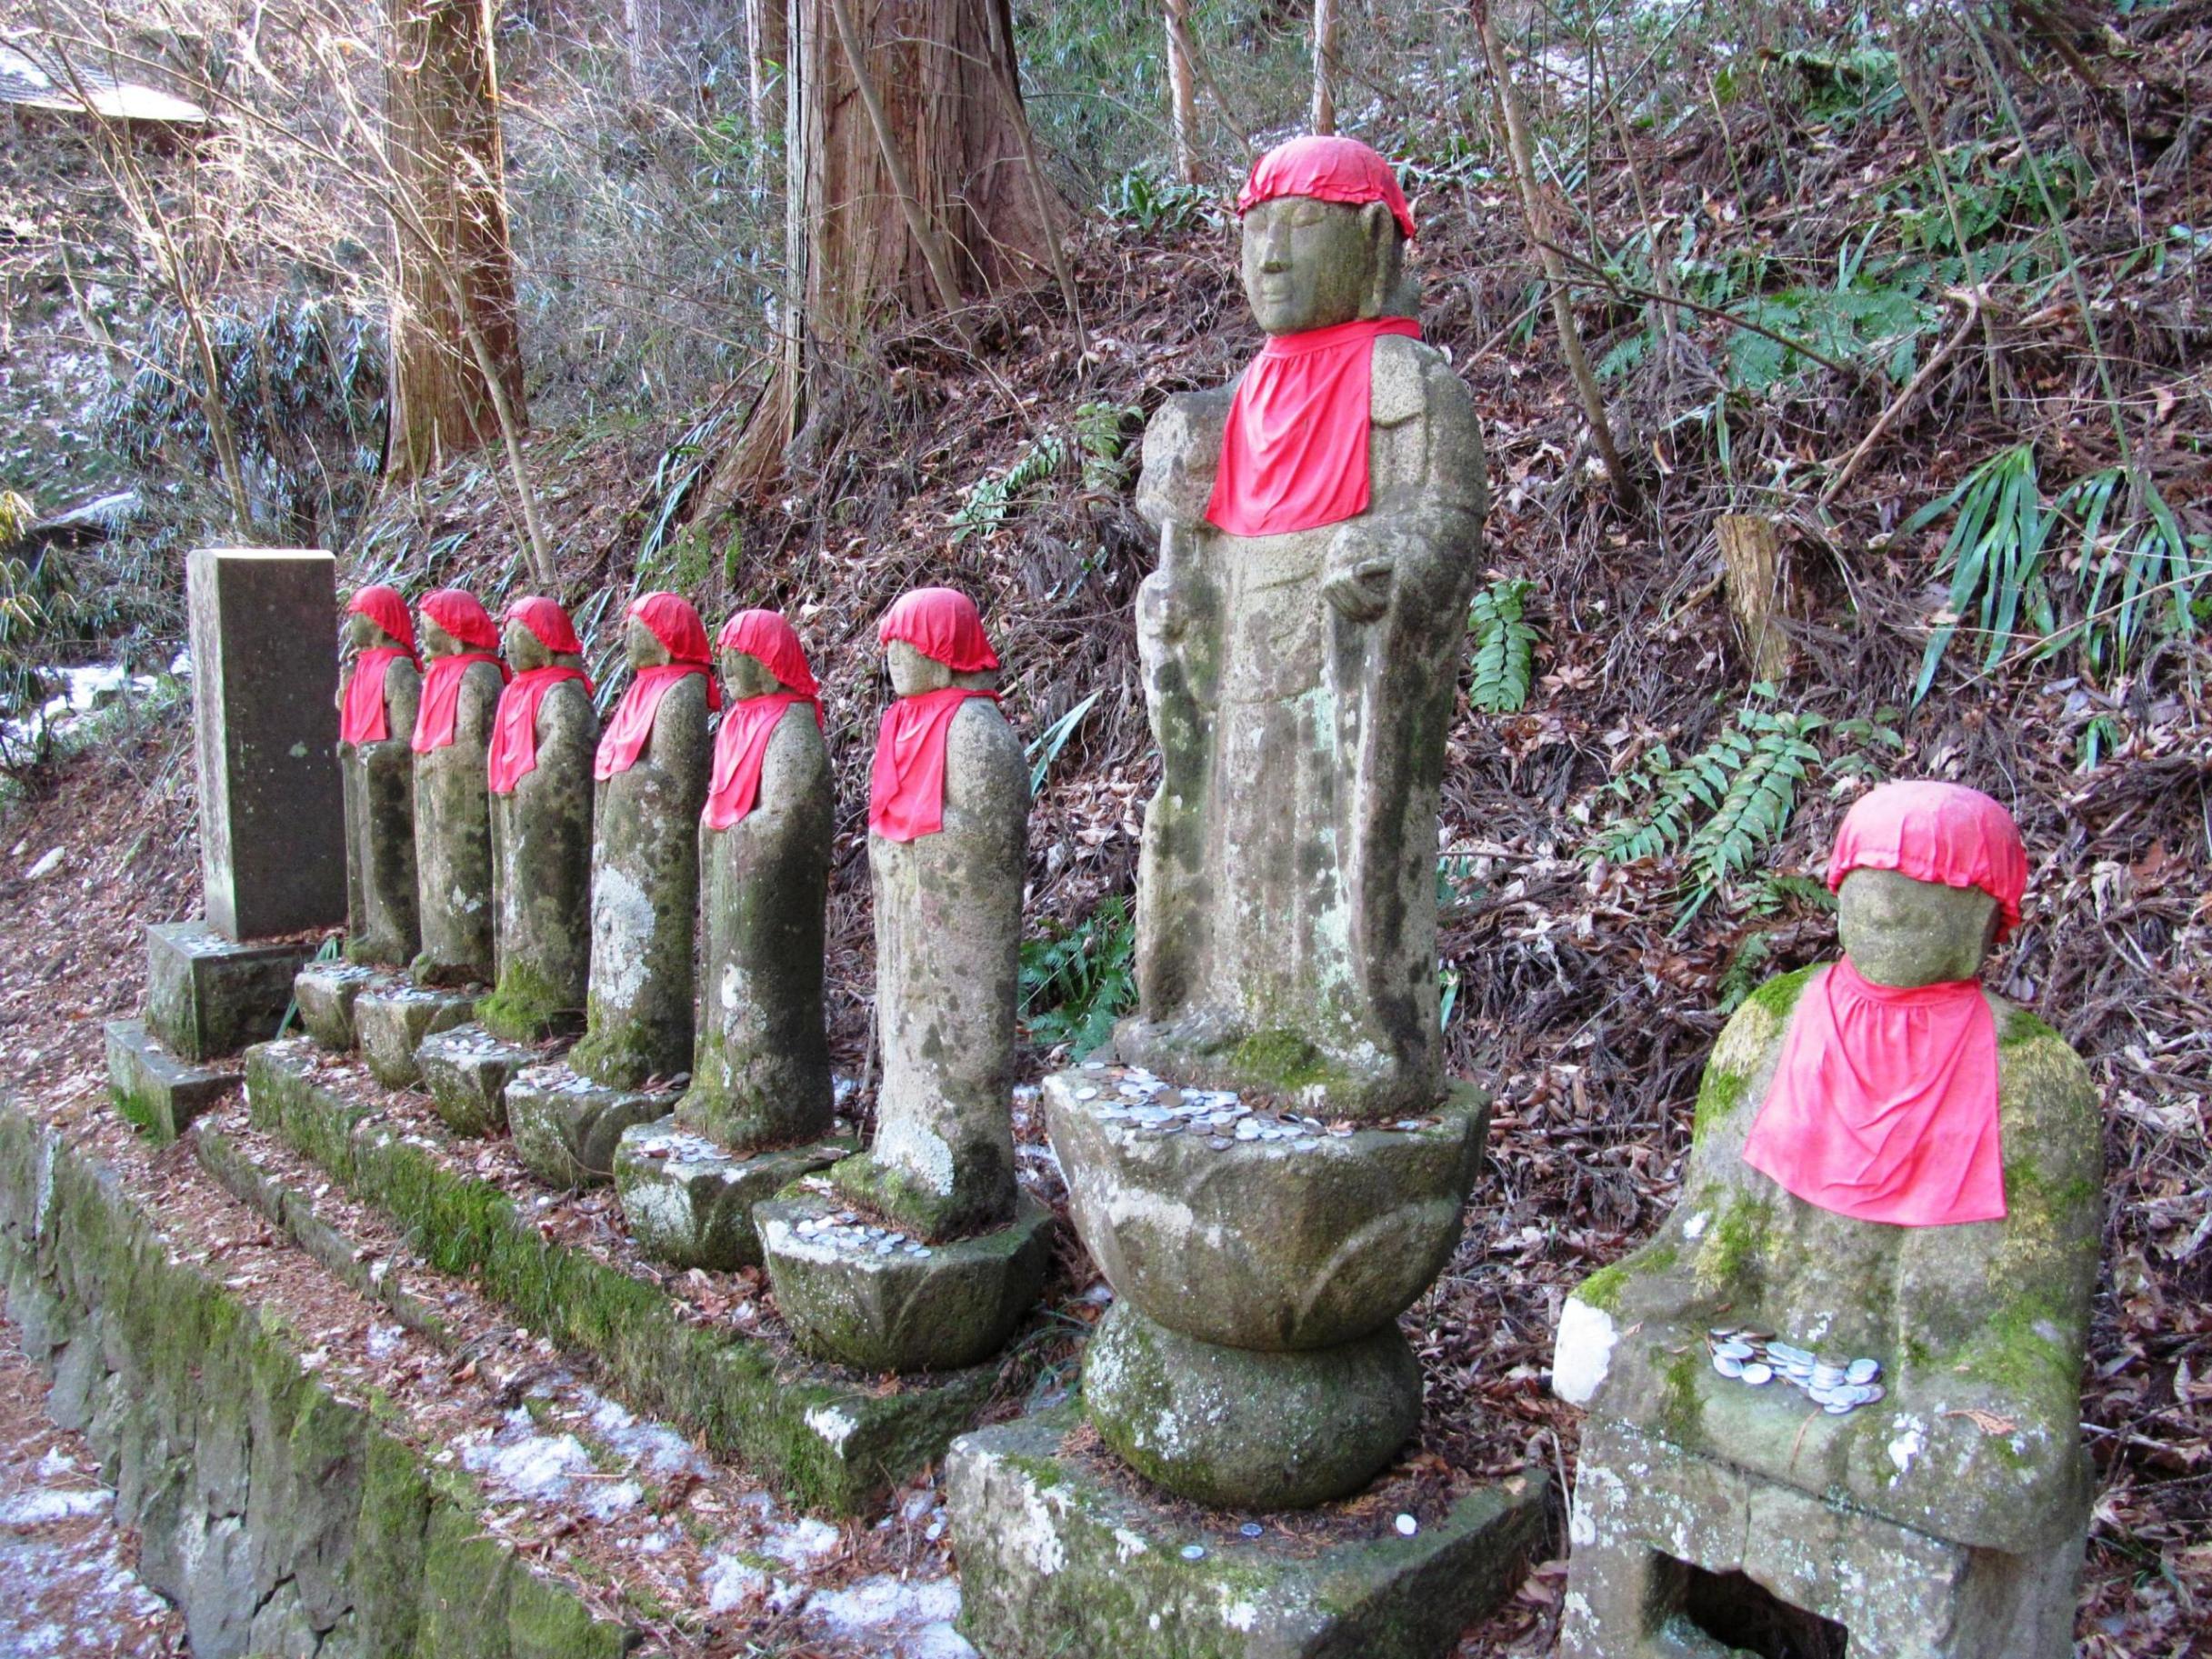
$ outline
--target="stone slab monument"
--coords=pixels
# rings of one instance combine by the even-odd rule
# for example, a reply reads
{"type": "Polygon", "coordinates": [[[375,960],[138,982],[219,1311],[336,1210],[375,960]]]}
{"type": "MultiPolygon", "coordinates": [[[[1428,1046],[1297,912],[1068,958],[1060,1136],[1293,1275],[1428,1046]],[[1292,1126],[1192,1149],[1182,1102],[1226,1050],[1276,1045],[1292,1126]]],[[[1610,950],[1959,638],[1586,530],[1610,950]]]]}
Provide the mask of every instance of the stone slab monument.
{"type": "Polygon", "coordinates": [[[334,559],[319,550],[195,549],[187,560],[187,589],[202,852],[205,919],[149,926],[146,1018],[111,1023],[105,1033],[114,1096],[127,1116],[168,1137],[240,1078],[227,1059],[247,1044],[274,1036],[285,1014],[294,974],[316,945],[297,936],[340,924],[345,917],[345,841],[337,746],[337,660],[329,632],[335,603],[334,559]]]}
{"type": "Polygon", "coordinates": [[[1705,1071],[1680,1202],[1649,1244],[1586,1281],[1565,1304],[1555,1342],[1554,1391],[1589,1412],[1570,1516],[1571,1554],[1561,1653],[1585,1659],[1735,1652],[1761,1629],[1889,1659],[2061,1659],[2069,1654],[2093,1488],[2080,1434],[2079,1394],[2100,1248],[2103,1168],[2097,1101],[2085,1065],[2057,1033],[1978,984],[1986,952],[2017,924],[2027,864],[2017,831],[1999,804],[1959,785],[1914,781],[1875,788],[1847,816],[1827,874],[1838,896],[1843,960],[1769,981],[1730,1019],[1705,1071]]]}
{"type": "Polygon", "coordinates": [[[822,1358],[869,1371],[928,1371],[973,1364],[998,1349],[1041,1290],[1049,1248],[1051,1213],[1016,1186],[1011,1122],[1018,958],[1029,792],[1024,753],[996,703],[998,663],[972,600],[950,588],[923,588],[901,597],[878,625],[895,695],[880,725],[871,780],[870,852],[877,952],[877,1018],[884,1066],[872,1148],[756,1207],[760,1241],[779,1306],[803,1345],[822,1358]]]}
{"type": "Polygon", "coordinates": [[[593,851],[586,1032],[566,1060],[525,1067],[506,1085],[506,1108],[518,1157],[540,1178],[562,1185],[604,1184],[612,1179],[615,1150],[624,1129],[668,1115],[676,1101],[671,1090],[691,1067],[695,1029],[695,946],[698,894],[698,825],[707,785],[710,714],[722,706],[706,633],[694,607],[676,595],[658,591],[639,596],[629,607],[626,645],[634,678],[600,738],[593,771],[598,785],[593,851]]]}
{"type": "Polygon", "coordinates": [[[1234,385],[1170,397],[1147,427],[1138,505],[1160,532],[1160,564],[1139,590],[1137,628],[1162,779],[1145,820],[1137,900],[1138,1011],[1117,1030],[1114,1053],[1046,1079],[1044,1102],[1077,1229],[1116,1294],[1084,1359],[1084,1413],[1106,1449],[1159,1494],[1137,1502],[1096,1452],[1063,1443],[1038,1452],[1036,1429],[986,1430],[956,1442],[947,1472],[971,1629],[1001,1659],[1054,1653],[1427,1655],[1449,1651],[1461,1627],[1512,1584],[1542,1522],[1540,1479],[1489,1486],[1406,1536],[1383,1509],[1296,1551],[1246,1534],[1244,1513],[1325,1505],[1366,1489],[1418,1432],[1421,1373],[1396,1321],[1452,1256],[1487,1130],[1486,1098],[1443,1073],[1436,948],[1436,864],[1441,776],[1486,505],[1483,450],[1470,397],[1442,355],[1421,342],[1404,254],[1415,221],[1389,164],[1356,140],[1305,137],[1263,156],[1242,194],[1244,289],[1268,342],[1234,385]],[[1223,1584],[1263,1580],[1300,1618],[1219,1592],[1223,1584]],[[1175,1621],[1149,1616],[1164,1596],[1186,1612],[1175,1621]],[[1195,1522],[1178,1499],[1227,1514],[1195,1522]]]}
{"type": "Polygon", "coordinates": [[[344,780],[347,852],[348,913],[347,959],[358,964],[403,969],[417,953],[418,936],[412,736],[419,711],[421,682],[413,621],[398,591],[374,584],[356,592],[346,605],[346,643],[353,659],[341,693],[338,754],[344,780]]]}
{"type": "Polygon", "coordinates": [[[706,940],[691,1083],[671,1117],[626,1130],[617,1149],[615,1176],[626,1218],[642,1249],[674,1266],[729,1270],[761,1261],[753,1207],[795,1180],[856,1151],[853,1141],[833,1137],[833,1090],[825,1016],[825,921],[834,826],[835,785],[815,678],[797,635],[782,615],[756,608],[731,617],[716,639],[722,681],[731,700],[717,729],[698,840],[706,940]]]}

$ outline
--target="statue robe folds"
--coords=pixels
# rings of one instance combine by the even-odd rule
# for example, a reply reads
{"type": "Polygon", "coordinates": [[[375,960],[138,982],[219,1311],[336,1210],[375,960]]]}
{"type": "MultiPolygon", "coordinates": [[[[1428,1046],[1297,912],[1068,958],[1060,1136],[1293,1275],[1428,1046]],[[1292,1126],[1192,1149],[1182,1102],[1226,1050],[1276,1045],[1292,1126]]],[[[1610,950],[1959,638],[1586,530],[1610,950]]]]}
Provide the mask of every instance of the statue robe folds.
{"type": "Polygon", "coordinates": [[[1438,351],[1393,334],[1372,347],[1367,510],[1323,527],[1256,537],[1227,535],[1205,520],[1234,387],[1173,396],[1147,427],[1137,505],[1162,535],[1160,565],[1139,592],[1138,633],[1162,773],[1145,837],[1137,902],[1139,1012],[1116,1036],[1121,1055],[1195,1082],[1280,1093],[1329,1112],[1369,1119],[1431,1109],[1444,1093],[1435,934],[1436,829],[1446,744],[1479,558],[1486,480],[1472,399],[1438,351]]]}

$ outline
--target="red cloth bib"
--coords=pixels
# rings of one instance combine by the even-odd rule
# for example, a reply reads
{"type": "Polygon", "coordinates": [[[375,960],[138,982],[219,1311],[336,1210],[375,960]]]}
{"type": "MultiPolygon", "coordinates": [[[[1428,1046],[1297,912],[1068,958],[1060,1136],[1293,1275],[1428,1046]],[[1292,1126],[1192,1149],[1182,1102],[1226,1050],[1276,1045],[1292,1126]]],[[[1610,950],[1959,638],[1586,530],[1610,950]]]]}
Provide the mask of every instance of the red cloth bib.
{"type": "Polygon", "coordinates": [[[1224,429],[1217,474],[1205,517],[1222,531],[1238,536],[1273,535],[1332,525],[1366,511],[1370,498],[1371,365],[1375,340],[1386,335],[1420,339],[1420,326],[1411,319],[1387,316],[1271,338],[1240,378],[1224,429]]]}
{"type": "Polygon", "coordinates": [[[1927,1226],[2002,1219],[2007,1214],[2002,1165],[1996,1024],[1977,980],[1895,989],[1867,981],[1845,958],[1822,974],[1797,1003],[1771,1089],[1747,1141],[1743,1159],[1807,1203],[1845,1216],[1903,1226],[1927,1226]]]}
{"type": "Polygon", "coordinates": [[[603,782],[632,768],[651,738],[659,704],[668,690],[686,677],[696,675],[707,679],[710,706],[715,705],[715,682],[706,667],[696,663],[674,663],[651,665],[638,670],[602,735],[595,761],[595,777],[603,782]]]}
{"type": "Polygon", "coordinates": [[[342,698],[340,741],[349,745],[385,741],[391,735],[383,687],[386,671],[393,661],[415,661],[411,652],[398,646],[374,646],[360,652],[342,698]]]}
{"type": "Polygon", "coordinates": [[[569,665],[555,665],[525,671],[505,685],[498,705],[488,757],[488,778],[491,794],[511,795],[521,778],[535,769],[536,762],[536,720],[544,698],[555,685],[570,679],[583,684],[587,699],[592,694],[592,683],[581,670],[569,665]]]}
{"type": "Polygon", "coordinates": [[[870,832],[892,842],[904,843],[942,832],[946,742],[952,719],[965,702],[972,698],[996,699],[996,693],[955,686],[896,699],[883,712],[872,768],[869,819],[870,832]]]}
{"type": "Polygon", "coordinates": [[[458,696],[467,668],[476,663],[491,662],[498,666],[504,685],[511,676],[507,666],[495,652],[480,650],[432,658],[424,673],[417,720],[410,745],[415,753],[426,753],[451,745],[455,739],[458,696]]]}
{"type": "Polygon", "coordinates": [[[777,692],[734,702],[726,714],[716,733],[708,793],[702,817],[708,829],[723,830],[747,816],[756,803],[766,748],[786,711],[796,703],[810,707],[819,726],[824,719],[816,698],[796,692],[777,692]]]}

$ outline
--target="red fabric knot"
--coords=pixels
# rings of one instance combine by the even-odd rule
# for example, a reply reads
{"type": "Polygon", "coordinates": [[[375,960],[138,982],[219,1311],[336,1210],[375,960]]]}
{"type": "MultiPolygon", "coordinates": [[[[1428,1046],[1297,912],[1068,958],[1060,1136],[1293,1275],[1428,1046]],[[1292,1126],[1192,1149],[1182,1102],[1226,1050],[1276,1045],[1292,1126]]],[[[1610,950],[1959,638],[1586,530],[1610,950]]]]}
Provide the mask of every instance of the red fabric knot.
{"type": "Polygon", "coordinates": [[[989,641],[974,602],[958,590],[944,587],[925,587],[909,591],[896,601],[879,623],[879,644],[886,646],[896,641],[906,643],[927,657],[958,673],[995,671],[1001,664],[989,641]]]}
{"type": "Polygon", "coordinates": [[[652,735],[659,706],[667,691],[693,674],[705,678],[709,712],[722,708],[721,690],[714,675],[705,627],[690,604],[673,593],[656,592],[642,595],[630,605],[629,616],[644,625],[670,654],[670,663],[642,667],[636,674],[601,737],[595,763],[595,777],[603,782],[629,770],[642,755],[652,735]]]}
{"type": "Polygon", "coordinates": [[[940,833],[943,827],[946,744],[952,721],[965,702],[974,698],[997,699],[995,692],[953,686],[896,699],[882,715],[872,768],[869,820],[871,833],[897,844],[940,833]]]}
{"type": "MultiPolygon", "coordinates": [[[[492,795],[511,795],[522,778],[536,768],[536,722],[544,699],[556,686],[566,680],[578,682],[587,701],[593,694],[592,683],[580,668],[557,664],[527,670],[515,676],[503,692],[496,711],[487,764],[488,783],[492,795]]],[[[538,633],[537,627],[522,617],[514,617],[538,633]]],[[[551,606],[551,601],[528,602],[551,606]]]]}
{"type": "Polygon", "coordinates": [[[1358,321],[1271,338],[1240,377],[1225,425],[1216,474],[1205,518],[1226,534],[1243,536],[1272,535],[1320,527],[1356,516],[1370,505],[1371,372],[1375,340],[1386,335],[1420,339],[1420,326],[1411,319],[1393,317],[1358,321]]]}
{"type": "Polygon", "coordinates": [[[346,606],[346,613],[363,615],[399,645],[410,657],[415,654],[416,644],[413,623],[404,598],[397,590],[388,585],[378,584],[362,587],[353,595],[346,606]]]}
{"type": "Polygon", "coordinates": [[[421,603],[421,613],[462,645],[486,652],[499,649],[498,631],[487,611],[473,593],[459,588],[441,588],[427,595],[421,603]]]}
{"type": "Polygon", "coordinates": [[[762,664],[785,686],[809,698],[816,695],[819,690],[798,635],[780,613],[764,609],[747,609],[730,617],[721,628],[716,643],[719,649],[751,655],[762,664]]]}
{"type": "Polygon", "coordinates": [[[554,600],[541,596],[526,596],[511,602],[505,612],[505,621],[520,623],[551,652],[580,655],[583,647],[566,611],[554,600]]]}
{"type": "Polygon", "coordinates": [[[1982,890],[1997,902],[2003,915],[1997,937],[2002,941],[2018,926],[2027,876],[2026,852],[2016,823],[1999,802],[1971,787],[1937,780],[1907,780],[1881,785],[1861,798],[1846,816],[1829,862],[1827,884],[1835,892],[1853,869],[1891,870],[1921,881],[1982,890]]]}
{"type": "Polygon", "coordinates": [[[1351,205],[1386,203],[1406,238],[1416,236],[1416,220],[1390,163],[1368,145],[1346,136],[1306,135],[1286,141],[1256,160],[1236,203],[1240,216],[1265,201],[1292,197],[1303,197],[1351,205]]]}

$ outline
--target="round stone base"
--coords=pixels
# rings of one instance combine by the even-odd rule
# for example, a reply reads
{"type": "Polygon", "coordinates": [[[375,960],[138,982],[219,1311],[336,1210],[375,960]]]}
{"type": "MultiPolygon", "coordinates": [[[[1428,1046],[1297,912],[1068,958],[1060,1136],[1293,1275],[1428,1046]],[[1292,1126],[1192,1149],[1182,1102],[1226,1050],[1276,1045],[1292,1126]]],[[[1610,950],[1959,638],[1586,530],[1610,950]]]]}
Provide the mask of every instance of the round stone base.
{"type": "Polygon", "coordinates": [[[1045,1206],[1023,1194],[1012,1224],[969,1238],[935,1244],[864,1221],[822,1183],[809,1182],[756,1206],[753,1214],[778,1306],[803,1347],[821,1358],[865,1371],[902,1372],[953,1369],[976,1364],[997,1351],[1043,1289],[1054,1218],[1045,1206]]]}
{"type": "Polygon", "coordinates": [[[526,1067],[515,1074],[505,1088],[506,1111],[516,1157],[532,1174],[555,1186],[577,1188],[606,1184],[612,1181],[616,1147],[626,1129],[668,1115],[675,1101],[671,1093],[617,1090],[594,1084],[561,1062],[526,1067]]]}
{"type": "Polygon", "coordinates": [[[851,1154],[856,1144],[842,1139],[740,1156],[700,1135],[680,1129],[676,1118],[626,1128],[616,1152],[615,1180],[626,1220],[638,1246],[652,1258],[676,1267],[730,1271],[763,1260],[753,1217],[756,1205],[795,1181],[851,1154]]]}
{"type": "Polygon", "coordinates": [[[1396,1324],[1340,1346],[1294,1353],[1267,1353],[1219,1346],[1166,1329],[1124,1302],[1107,1312],[1086,1352],[1082,1384],[1086,1413],[1106,1443],[1136,1471],[1176,1494],[1216,1507],[1258,1509],[1306,1508],[1353,1494],[1386,1468],[1419,1425],[1421,1383],[1417,1360],[1396,1324]]]}

